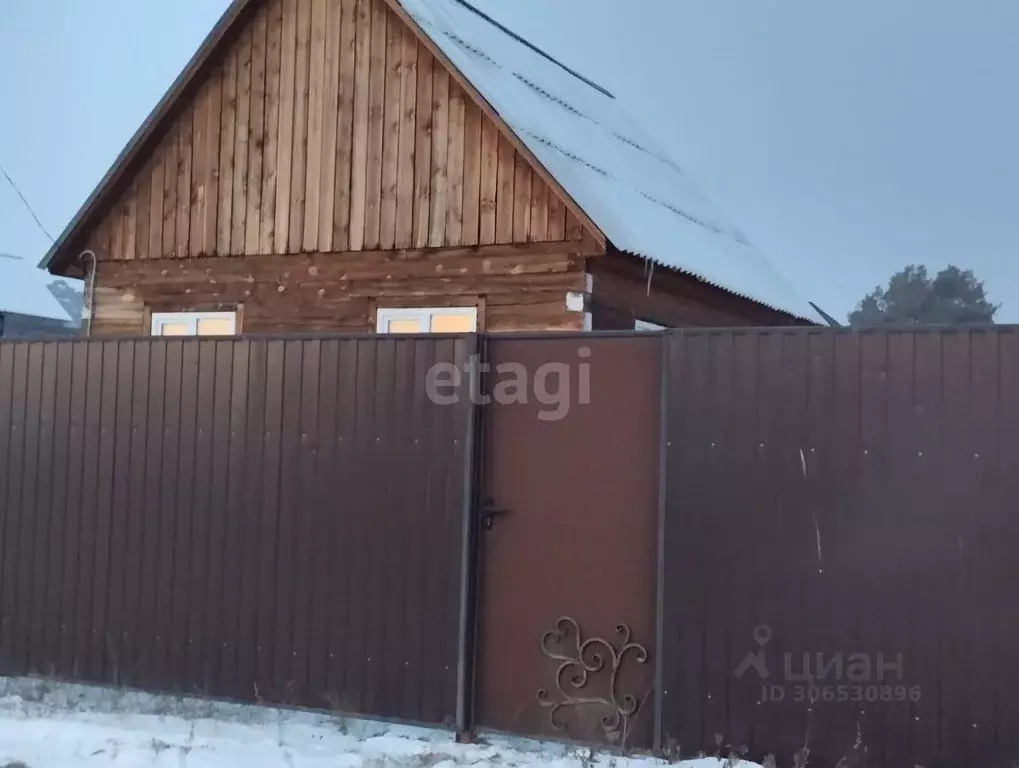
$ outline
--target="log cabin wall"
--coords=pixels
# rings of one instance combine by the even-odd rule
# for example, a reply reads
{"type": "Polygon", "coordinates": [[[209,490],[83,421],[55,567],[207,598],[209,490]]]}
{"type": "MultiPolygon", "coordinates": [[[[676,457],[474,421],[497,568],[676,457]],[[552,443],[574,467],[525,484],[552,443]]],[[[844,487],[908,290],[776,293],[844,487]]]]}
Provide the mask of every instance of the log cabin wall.
{"type": "Polygon", "coordinates": [[[120,261],[100,261],[97,273],[92,332],[97,335],[140,335],[148,332],[150,312],[240,310],[239,330],[248,333],[293,332],[368,332],[373,330],[376,308],[478,306],[480,327],[485,330],[583,330],[584,316],[566,308],[566,293],[586,290],[585,260],[577,243],[551,243],[519,246],[335,253],[120,261]]]}
{"type": "Polygon", "coordinates": [[[638,257],[613,250],[608,256],[587,261],[592,278],[591,314],[593,330],[632,330],[637,319],[668,327],[713,327],[780,326],[805,324],[787,314],[735,295],[677,271],[651,264],[638,257]]]}
{"type": "Polygon", "coordinates": [[[479,304],[488,329],[582,328],[583,317],[565,310],[565,292],[583,290],[584,252],[592,252],[580,221],[409,28],[380,0],[265,0],[256,4],[240,30],[209,63],[200,79],[81,244],[98,254],[93,333],[144,333],[146,312],[244,306],[243,330],[370,330],[373,302],[397,306],[479,304]]]}

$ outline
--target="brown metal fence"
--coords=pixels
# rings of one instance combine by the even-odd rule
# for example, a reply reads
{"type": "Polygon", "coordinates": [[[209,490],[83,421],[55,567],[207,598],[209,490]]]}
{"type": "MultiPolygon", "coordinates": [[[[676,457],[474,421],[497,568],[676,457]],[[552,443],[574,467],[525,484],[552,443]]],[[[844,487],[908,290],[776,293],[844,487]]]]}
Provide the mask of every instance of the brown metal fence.
{"type": "MultiPolygon", "coordinates": [[[[1015,554],[1019,533],[1019,331],[998,329],[855,332],[810,329],[695,331],[597,341],[598,334],[555,339],[354,338],[25,342],[0,344],[0,671],[346,711],[471,729],[475,724],[599,738],[570,728],[607,722],[639,703],[631,742],[684,754],[741,752],[792,766],[797,752],[817,766],[1012,765],[1019,752],[1019,576],[1015,554]],[[570,391],[592,390],[554,421],[541,399],[476,407],[463,378],[450,405],[433,402],[424,383],[435,362],[463,365],[475,349],[513,370],[563,362],[570,391]],[[577,620],[573,634],[557,635],[556,615],[577,620]],[[523,603],[529,616],[503,613],[523,603]]],[[[550,376],[527,396],[548,394],[550,376]]]]}
{"type": "Polygon", "coordinates": [[[669,336],[667,511],[664,539],[663,726],[665,740],[686,752],[748,749],[753,757],[776,753],[780,765],[791,765],[794,753],[808,746],[812,765],[888,766],[1013,765],[1019,754],[1019,571],[1016,556],[1019,528],[1019,332],[1007,329],[851,333],[801,329],[788,332],[681,333],[669,336]]]}
{"type": "Polygon", "coordinates": [[[462,708],[464,516],[471,434],[469,397],[452,407],[432,405],[424,385],[428,368],[439,361],[463,365],[470,339],[365,339],[91,341],[0,344],[0,665],[4,673],[37,673],[63,678],[354,712],[451,726],[462,708]]]}

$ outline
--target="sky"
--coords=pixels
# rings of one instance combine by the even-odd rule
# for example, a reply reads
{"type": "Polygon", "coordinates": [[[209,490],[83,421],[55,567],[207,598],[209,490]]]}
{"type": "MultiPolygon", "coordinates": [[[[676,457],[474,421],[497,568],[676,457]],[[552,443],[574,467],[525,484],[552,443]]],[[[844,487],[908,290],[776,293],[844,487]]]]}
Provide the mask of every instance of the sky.
{"type": "MultiPolygon", "coordinates": [[[[477,5],[560,60],[615,93],[734,224],[755,243],[801,294],[841,320],[863,295],[908,263],[921,263],[936,271],[950,263],[973,269],[1001,308],[998,321],[1019,321],[1019,1],[1003,0],[700,0],[475,0],[477,5]]],[[[121,0],[0,0],[0,162],[21,187],[52,236],[62,230],[228,5],[228,0],[176,0],[172,3],[121,0]]],[[[39,260],[50,245],[7,184],[0,178],[0,251],[39,260]]]]}

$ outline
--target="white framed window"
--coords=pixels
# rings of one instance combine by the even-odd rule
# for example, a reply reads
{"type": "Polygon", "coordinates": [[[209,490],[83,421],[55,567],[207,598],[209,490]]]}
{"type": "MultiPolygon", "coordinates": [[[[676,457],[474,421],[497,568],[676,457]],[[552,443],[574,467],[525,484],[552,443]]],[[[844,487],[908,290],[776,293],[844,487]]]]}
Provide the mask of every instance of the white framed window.
{"type": "Polygon", "coordinates": [[[236,334],[236,312],[172,312],[170,313],[152,313],[151,320],[151,335],[156,336],[231,336],[236,334]]]}
{"type": "Polygon", "coordinates": [[[477,331],[477,307],[451,307],[449,308],[379,308],[377,312],[376,325],[376,333],[469,333],[477,331]]]}
{"type": "Polygon", "coordinates": [[[634,329],[637,331],[655,331],[664,330],[666,327],[652,322],[636,319],[634,329]]]}

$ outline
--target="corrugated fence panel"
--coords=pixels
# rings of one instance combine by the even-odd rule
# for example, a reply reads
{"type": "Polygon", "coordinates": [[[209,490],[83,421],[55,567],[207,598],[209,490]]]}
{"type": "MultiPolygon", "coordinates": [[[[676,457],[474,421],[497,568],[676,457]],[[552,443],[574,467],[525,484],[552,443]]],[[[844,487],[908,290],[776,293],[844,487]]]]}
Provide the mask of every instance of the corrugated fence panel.
{"type": "Polygon", "coordinates": [[[685,754],[746,751],[758,761],[771,752],[785,766],[806,748],[811,766],[1007,765],[1019,755],[1019,732],[1013,727],[1019,703],[1019,568],[1017,562],[1019,479],[1019,332],[1004,329],[847,332],[816,329],[675,333],[667,335],[670,359],[663,643],[663,741],[685,754]]]}
{"type": "Polygon", "coordinates": [[[471,402],[464,388],[454,405],[439,405],[428,397],[427,380],[435,364],[465,365],[471,338],[343,338],[284,340],[143,340],[0,344],[0,674],[38,673],[70,679],[327,709],[450,726],[457,714],[463,516],[471,402]]]}

